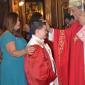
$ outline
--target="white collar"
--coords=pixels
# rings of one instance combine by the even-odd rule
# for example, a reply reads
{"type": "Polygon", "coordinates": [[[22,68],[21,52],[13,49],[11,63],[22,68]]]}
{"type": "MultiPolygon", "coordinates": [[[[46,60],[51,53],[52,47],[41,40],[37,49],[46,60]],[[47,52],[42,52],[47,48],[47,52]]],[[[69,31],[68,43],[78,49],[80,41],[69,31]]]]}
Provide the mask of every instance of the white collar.
{"type": "Polygon", "coordinates": [[[39,45],[42,47],[44,46],[44,39],[41,39],[34,35],[32,35],[32,37],[28,43],[27,46],[32,45],[38,44],[39,45]]]}
{"type": "Polygon", "coordinates": [[[32,35],[32,39],[37,40],[39,42],[44,44],[44,39],[40,39],[40,38],[34,35],[32,35]]]}

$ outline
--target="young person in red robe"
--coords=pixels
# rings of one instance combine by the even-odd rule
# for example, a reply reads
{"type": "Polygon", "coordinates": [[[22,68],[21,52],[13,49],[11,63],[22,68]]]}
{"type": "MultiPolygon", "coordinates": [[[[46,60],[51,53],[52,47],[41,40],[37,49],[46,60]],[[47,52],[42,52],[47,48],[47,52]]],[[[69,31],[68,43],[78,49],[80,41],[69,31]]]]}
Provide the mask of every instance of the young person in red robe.
{"type": "Polygon", "coordinates": [[[30,40],[28,44],[28,46],[32,46],[36,49],[34,53],[31,55],[26,55],[25,58],[24,63],[25,61],[24,66],[26,75],[28,82],[29,85],[55,85],[53,84],[58,85],[57,82],[56,74],[55,73],[55,69],[54,62],[51,51],[47,43],[46,45],[44,42],[45,37],[46,39],[47,34],[47,30],[45,22],[41,21],[43,20],[38,20],[33,22],[32,22],[30,26],[32,31],[32,35],[33,34],[31,39],[30,40]]]}

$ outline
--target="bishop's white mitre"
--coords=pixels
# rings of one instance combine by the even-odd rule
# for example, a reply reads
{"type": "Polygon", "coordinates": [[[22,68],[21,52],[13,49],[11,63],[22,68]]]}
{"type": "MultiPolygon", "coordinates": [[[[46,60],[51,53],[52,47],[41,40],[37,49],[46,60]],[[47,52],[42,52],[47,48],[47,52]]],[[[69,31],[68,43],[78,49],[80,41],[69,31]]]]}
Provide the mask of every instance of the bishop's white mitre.
{"type": "Polygon", "coordinates": [[[82,5],[82,3],[85,3],[85,0],[69,0],[69,7],[78,7],[82,5]]]}

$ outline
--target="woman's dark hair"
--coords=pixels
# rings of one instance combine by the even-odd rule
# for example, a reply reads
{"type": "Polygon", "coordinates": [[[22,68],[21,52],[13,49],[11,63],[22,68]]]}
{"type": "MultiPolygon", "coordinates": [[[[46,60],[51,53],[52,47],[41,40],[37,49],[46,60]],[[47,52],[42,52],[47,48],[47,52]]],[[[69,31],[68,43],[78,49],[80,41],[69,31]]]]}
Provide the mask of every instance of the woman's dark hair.
{"type": "Polygon", "coordinates": [[[15,31],[14,30],[14,27],[17,22],[18,14],[17,14],[13,12],[9,13],[4,19],[3,26],[5,29],[10,31],[11,32],[15,31]]]}
{"type": "Polygon", "coordinates": [[[14,26],[15,26],[17,22],[17,18],[19,18],[18,14],[14,12],[9,13],[4,19],[3,26],[4,31],[8,30],[9,31],[15,35],[17,36],[21,36],[21,32],[20,34],[18,30],[18,33],[17,30],[14,30],[14,26]]]}
{"type": "Polygon", "coordinates": [[[33,35],[34,33],[35,35],[35,31],[38,29],[40,29],[44,26],[42,25],[46,25],[46,22],[44,22],[41,20],[35,20],[37,21],[33,21],[30,25],[30,29],[33,35]]]}
{"type": "Polygon", "coordinates": [[[0,37],[3,33],[3,31],[0,27],[0,37]]]}

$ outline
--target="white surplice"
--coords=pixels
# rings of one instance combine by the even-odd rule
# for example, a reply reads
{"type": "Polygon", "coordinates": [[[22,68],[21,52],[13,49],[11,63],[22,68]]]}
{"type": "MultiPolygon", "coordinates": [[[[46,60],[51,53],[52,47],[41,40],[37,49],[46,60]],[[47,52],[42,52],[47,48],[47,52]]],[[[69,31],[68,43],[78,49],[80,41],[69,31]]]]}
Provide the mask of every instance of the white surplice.
{"type": "Polygon", "coordinates": [[[85,64],[85,24],[77,34],[78,38],[83,42],[84,48],[84,66],[85,64]]]}

